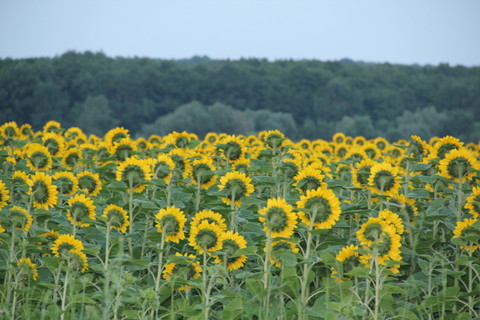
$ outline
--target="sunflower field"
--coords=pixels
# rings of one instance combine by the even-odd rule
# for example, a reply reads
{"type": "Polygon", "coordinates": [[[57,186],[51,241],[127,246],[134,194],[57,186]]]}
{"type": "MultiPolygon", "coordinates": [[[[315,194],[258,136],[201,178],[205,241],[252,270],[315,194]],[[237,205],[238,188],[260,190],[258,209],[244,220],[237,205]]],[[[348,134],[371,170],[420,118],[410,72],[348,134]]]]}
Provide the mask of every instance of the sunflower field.
{"type": "Polygon", "coordinates": [[[249,136],[208,133],[202,141],[194,134],[185,132],[134,139],[124,127],[113,128],[102,137],[87,135],[78,127],[66,128],[51,120],[38,132],[29,125],[9,122],[0,126],[0,318],[13,319],[480,319],[480,178],[479,145],[463,142],[451,136],[424,141],[418,135],[392,143],[381,137],[370,140],[337,133],[331,139],[293,142],[276,129],[249,136]]]}

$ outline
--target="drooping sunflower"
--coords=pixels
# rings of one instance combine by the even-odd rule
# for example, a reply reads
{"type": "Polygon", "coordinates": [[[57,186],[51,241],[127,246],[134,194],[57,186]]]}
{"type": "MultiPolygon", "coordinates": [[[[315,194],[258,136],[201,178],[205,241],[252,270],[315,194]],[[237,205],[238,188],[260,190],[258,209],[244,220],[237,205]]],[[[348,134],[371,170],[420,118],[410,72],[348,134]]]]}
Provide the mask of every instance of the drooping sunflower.
{"type": "Polygon", "coordinates": [[[466,201],[465,208],[468,209],[470,214],[475,218],[476,218],[480,217],[480,187],[473,187],[471,196],[467,197],[466,201]]]}
{"type": "Polygon", "coordinates": [[[8,203],[10,199],[10,194],[9,190],[5,184],[0,179],[0,209],[6,206],[8,203]]]}
{"type": "Polygon", "coordinates": [[[398,174],[398,168],[393,166],[388,163],[377,163],[372,166],[370,171],[370,175],[368,179],[368,184],[371,191],[376,193],[385,195],[394,196],[397,194],[400,187],[400,178],[398,174]]]}
{"type": "Polygon", "coordinates": [[[130,139],[130,137],[129,130],[122,127],[117,127],[110,130],[105,134],[104,139],[106,143],[107,141],[108,146],[113,146],[114,142],[119,142],[123,139],[130,139]]]}
{"type": "Polygon", "coordinates": [[[25,146],[25,159],[28,167],[33,171],[41,170],[42,171],[46,171],[52,168],[52,157],[47,147],[37,143],[30,143],[25,146]]]}
{"type": "Polygon", "coordinates": [[[211,210],[205,209],[207,210],[198,211],[200,212],[196,213],[192,220],[190,224],[190,229],[196,228],[201,222],[206,221],[217,224],[223,232],[227,230],[227,226],[225,222],[225,220],[220,213],[215,212],[211,210]]]}
{"type": "Polygon", "coordinates": [[[190,171],[190,162],[189,158],[190,154],[186,151],[190,149],[187,149],[176,148],[171,150],[168,154],[174,162],[175,166],[174,170],[173,175],[172,177],[176,180],[180,180],[185,178],[187,173],[190,171]]]}
{"type": "Polygon", "coordinates": [[[294,178],[295,182],[294,185],[301,193],[305,193],[309,190],[315,190],[321,187],[326,187],[326,183],[324,181],[325,176],[321,172],[321,171],[311,166],[309,166],[299,171],[299,172],[294,178]]]}
{"type": "Polygon", "coordinates": [[[350,279],[350,277],[345,275],[346,273],[350,272],[353,268],[359,264],[359,253],[356,251],[360,248],[357,246],[352,244],[342,248],[336,256],[335,258],[341,268],[341,272],[340,273],[337,267],[332,267],[331,270],[332,271],[331,276],[333,278],[338,282],[342,282],[346,279],[350,279]]]}
{"type": "Polygon", "coordinates": [[[285,137],[283,133],[278,130],[271,130],[263,133],[262,138],[264,142],[269,148],[276,149],[282,146],[283,142],[285,141],[285,137]]]}
{"type": "Polygon", "coordinates": [[[177,243],[181,240],[185,238],[184,227],[187,220],[184,214],[179,208],[173,207],[162,208],[155,216],[157,231],[164,233],[165,237],[165,241],[171,241],[177,243]]]}
{"type": "MultiPolygon", "coordinates": [[[[378,226],[377,222],[374,222],[367,227],[365,234],[367,237],[371,237],[371,244],[364,246],[364,249],[376,250],[378,257],[378,263],[385,266],[386,260],[400,261],[402,259],[400,250],[401,246],[401,236],[396,231],[394,226],[386,223],[381,226],[381,231],[377,230],[378,226]]],[[[371,252],[360,257],[360,261],[367,267],[369,267],[374,256],[371,252]]],[[[357,237],[360,241],[359,233],[357,231],[357,237]]],[[[382,219],[378,218],[369,218],[372,219],[382,219]]]]}
{"type": "Polygon", "coordinates": [[[434,153],[433,157],[435,158],[439,158],[440,160],[444,159],[447,154],[451,151],[456,149],[460,149],[463,145],[463,142],[462,142],[457,138],[451,136],[447,136],[438,140],[434,145],[434,153]]]}
{"type": "Polygon", "coordinates": [[[104,209],[102,217],[105,217],[110,227],[119,231],[123,233],[127,233],[127,228],[130,224],[129,216],[127,211],[120,207],[114,204],[110,204],[104,209]]]}
{"type": "Polygon", "coordinates": [[[20,275],[25,275],[27,279],[37,280],[38,278],[38,271],[36,267],[36,264],[32,263],[31,259],[29,258],[21,258],[17,263],[18,268],[19,266],[19,271],[20,275]]]}
{"type": "Polygon", "coordinates": [[[462,179],[462,181],[467,181],[476,174],[469,169],[480,169],[480,166],[478,161],[471,151],[463,148],[460,149],[455,149],[447,153],[444,157],[439,163],[439,167],[440,173],[445,178],[454,180],[458,182],[462,179]]]}
{"type": "Polygon", "coordinates": [[[114,142],[109,151],[112,156],[118,161],[124,161],[128,158],[133,156],[134,152],[138,151],[137,150],[137,146],[136,148],[135,142],[129,139],[125,138],[126,139],[123,139],[118,142],[114,142]]]}
{"type": "MultiPolygon", "coordinates": [[[[454,236],[452,237],[454,238],[467,237],[472,236],[476,238],[480,235],[480,231],[478,227],[474,229],[473,225],[479,220],[476,218],[471,219],[467,218],[462,221],[458,221],[453,231],[454,236]]],[[[480,243],[468,243],[470,244],[460,246],[460,249],[471,252],[477,251],[480,247],[480,243]]]]}
{"type": "Polygon", "coordinates": [[[147,160],[132,157],[127,159],[119,164],[116,171],[116,180],[125,182],[127,186],[132,187],[134,192],[139,193],[143,191],[146,187],[145,181],[150,181],[152,178],[152,169],[147,160]]]}
{"type": "Polygon", "coordinates": [[[57,187],[58,191],[63,195],[66,196],[70,196],[74,194],[78,191],[79,187],[78,179],[72,172],[68,171],[58,171],[52,176],[53,182],[57,187]]]}
{"type": "Polygon", "coordinates": [[[280,162],[279,167],[282,171],[286,179],[292,179],[299,174],[300,171],[302,166],[301,161],[300,159],[296,158],[287,158],[285,159],[284,159],[280,162]]]}
{"type": "Polygon", "coordinates": [[[1,216],[0,215],[0,219],[2,222],[6,222],[5,225],[7,224],[14,228],[28,232],[33,222],[33,219],[26,209],[18,206],[13,206],[7,210],[5,215],[1,216]]]}
{"type": "Polygon", "coordinates": [[[73,236],[69,234],[64,234],[66,235],[59,235],[52,245],[51,249],[54,256],[59,257],[63,256],[72,250],[84,250],[84,246],[82,242],[73,236]]]}
{"type": "Polygon", "coordinates": [[[236,232],[231,231],[227,231],[222,234],[220,241],[222,242],[222,248],[223,256],[215,256],[215,263],[225,263],[228,270],[230,271],[238,269],[244,266],[247,260],[247,258],[244,254],[236,257],[231,257],[237,250],[242,249],[247,247],[247,242],[243,236],[236,232]]]}
{"type": "Polygon", "coordinates": [[[300,199],[297,203],[297,207],[299,210],[298,215],[301,221],[309,226],[313,225],[314,229],[331,229],[339,219],[341,213],[340,202],[336,195],[331,189],[323,188],[319,188],[315,190],[308,190],[306,195],[301,195],[300,199]]]}
{"type": "Polygon", "coordinates": [[[42,142],[45,147],[47,148],[50,153],[52,157],[61,157],[65,149],[65,140],[61,135],[51,132],[47,133],[45,133],[42,138],[42,142]]]}
{"type": "Polygon", "coordinates": [[[169,183],[175,167],[175,164],[171,157],[165,154],[159,154],[155,162],[153,169],[153,176],[158,179],[162,179],[167,183],[169,183]]]}
{"type": "Polygon", "coordinates": [[[189,175],[191,176],[192,180],[196,185],[199,184],[202,188],[208,189],[216,183],[217,177],[215,173],[215,167],[211,158],[205,158],[198,159],[193,161],[190,170],[191,170],[189,175]]]}
{"type": "Polygon", "coordinates": [[[52,132],[56,133],[60,133],[62,130],[61,124],[59,122],[52,120],[50,121],[49,121],[44,125],[43,130],[44,133],[52,132]]]}
{"type": "MultiPolygon", "coordinates": [[[[279,240],[271,243],[271,251],[277,253],[285,252],[289,252],[298,253],[299,251],[297,244],[291,241],[285,240],[279,240]]],[[[282,266],[282,261],[277,259],[276,259],[273,254],[270,258],[270,263],[275,266],[279,268],[282,266]]],[[[266,248],[263,250],[266,251],[266,248]]]]}
{"type": "Polygon", "coordinates": [[[80,270],[83,274],[88,268],[88,259],[85,253],[80,250],[70,250],[68,254],[69,256],[69,265],[74,269],[80,270]]]}
{"type": "Polygon", "coordinates": [[[81,151],[77,148],[73,147],[65,151],[63,155],[61,163],[67,167],[67,168],[71,169],[75,168],[78,163],[80,163],[81,159],[82,159],[82,155],[81,151]]]}
{"type": "Polygon", "coordinates": [[[352,183],[355,187],[362,188],[368,188],[369,184],[368,179],[371,173],[371,167],[378,163],[373,160],[368,158],[368,159],[363,160],[356,164],[355,168],[352,171],[352,183]]]}
{"type": "Polygon", "coordinates": [[[33,206],[36,208],[48,210],[51,207],[55,206],[58,202],[58,198],[57,196],[58,192],[56,186],[52,184],[52,177],[42,172],[36,172],[31,178],[28,182],[30,187],[29,194],[33,195],[33,206]]]}
{"type": "Polygon", "coordinates": [[[78,194],[68,199],[68,204],[70,207],[67,212],[67,218],[71,223],[80,227],[86,227],[90,226],[90,223],[84,221],[85,217],[91,220],[96,220],[95,211],[96,207],[91,199],[87,197],[83,194],[78,194]]]}
{"type": "Polygon", "coordinates": [[[0,127],[0,137],[6,139],[10,139],[20,135],[20,131],[16,122],[12,121],[5,123],[1,126],[0,127]]]}
{"type": "Polygon", "coordinates": [[[78,186],[80,190],[86,190],[89,196],[97,196],[100,192],[102,189],[103,184],[100,180],[100,178],[99,174],[90,172],[91,171],[84,171],[77,174],[76,177],[78,181],[78,186]]]}
{"type": "Polygon", "coordinates": [[[26,140],[30,138],[33,134],[32,126],[29,124],[24,124],[19,128],[20,134],[22,137],[22,139],[26,140]]]}
{"type": "Polygon", "coordinates": [[[223,232],[221,228],[215,223],[211,223],[207,221],[202,221],[199,225],[195,227],[190,230],[189,244],[201,254],[203,254],[205,251],[212,252],[218,251],[222,249],[222,243],[221,239],[223,232]]]}
{"type": "MultiPolygon", "coordinates": [[[[174,263],[170,263],[166,264],[162,273],[164,279],[168,281],[172,281],[172,276],[176,276],[179,278],[186,280],[191,280],[200,277],[202,270],[201,266],[196,260],[196,256],[192,254],[187,253],[183,254],[176,252],[176,256],[180,257],[184,257],[187,263],[185,264],[174,263]]],[[[178,289],[179,291],[183,291],[190,290],[191,286],[186,285],[181,285],[178,289]]]]}
{"type": "Polygon", "coordinates": [[[273,199],[268,199],[266,206],[258,211],[260,216],[259,219],[262,223],[264,227],[263,230],[273,238],[281,237],[282,238],[288,238],[292,236],[297,226],[297,217],[292,206],[288,204],[286,200],[281,198],[277,198],[273,199]]]}
{"type": "Polygon", "coordinates": [[[251,178],[242,172],[232,171],[223,176],[220,179],[219,190],[223,190],[226,192],[226,196],[222,197],[222,201],[227,205],[231,205],[233,199],[235,205],[240,206],[241,204],[241,198],[249,195],[254,192],[254,187],[251,182],[251,178]]]}

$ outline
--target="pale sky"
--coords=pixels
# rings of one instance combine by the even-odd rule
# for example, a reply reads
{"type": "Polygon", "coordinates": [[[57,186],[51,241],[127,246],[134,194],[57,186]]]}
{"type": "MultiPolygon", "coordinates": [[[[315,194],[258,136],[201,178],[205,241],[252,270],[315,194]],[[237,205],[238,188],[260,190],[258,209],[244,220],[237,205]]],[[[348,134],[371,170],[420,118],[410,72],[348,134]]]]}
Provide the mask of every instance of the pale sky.
{"type": "Polygon", "coordinates": [[[480,0],[170,0],[0,0],[0,58],[54,57],[69,50],[103,52],[109,56],[162,58],[167,59],[189,58],[195,55],[205,55],[215,59],[266,58],[270,60],[293,59],[339,60],[345,58],[370,62],[385,62],[405,64],[430,64],[447,63],[451,65],[480,66],[480,0]]]}

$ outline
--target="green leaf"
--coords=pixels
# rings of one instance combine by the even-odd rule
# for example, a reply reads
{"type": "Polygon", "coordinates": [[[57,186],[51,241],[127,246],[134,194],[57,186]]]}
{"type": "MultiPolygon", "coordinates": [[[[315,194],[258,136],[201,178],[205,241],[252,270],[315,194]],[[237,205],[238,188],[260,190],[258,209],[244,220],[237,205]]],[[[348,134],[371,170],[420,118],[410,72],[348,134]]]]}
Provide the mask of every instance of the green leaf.
{"type": "Polygon", "coordinates": [[[252,255],[256,254],[258,249],[257,246],[249,246],[247,247],[236,251],[229,257],[232,258],[233,258],[244,255],[252,255]]]}
{"type": "Polygon", "coordinates": [[[370,273],[370,269],[369,268],[359,267],[355,267],[349,272],[345,274],[356,277],[368,277],[370,273]]]}

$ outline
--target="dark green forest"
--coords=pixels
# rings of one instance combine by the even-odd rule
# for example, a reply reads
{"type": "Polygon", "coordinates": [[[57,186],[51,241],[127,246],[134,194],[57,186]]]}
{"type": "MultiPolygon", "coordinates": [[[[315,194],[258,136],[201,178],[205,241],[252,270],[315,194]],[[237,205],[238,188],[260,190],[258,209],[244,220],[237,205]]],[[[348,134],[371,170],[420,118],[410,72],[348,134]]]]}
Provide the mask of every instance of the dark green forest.
{"type": "Polygon", "coordinates": [[[392,141],[415,134],[427,139],[433,136],[453,135],[465,141],[477,141],[480,137],[480,67],[451,66],[447,64],[432,66],[403,65],[356,62],[346,59],[338,61],[294,60],[269,61],[265,59],[217,60],[199,56],[182,60],[109,57],[102,53],[84,52],[68,52],[55,58],[0,59],[0,123],[15,121],[19,124],[28,123],[38,129],[49,120],[60,121],[64,127],[78,126],[86,132],[101,135],[114,126],[122,126],[129,129],[133,135],[167,134],[172,131],[189,131],[202,135],[210,131],[238,134],[251,134],[262,130],[279,129],[293,139],[329,139],[337,130],[352,136],[362,135],[368,138],[383,136],[392,141]]]}

